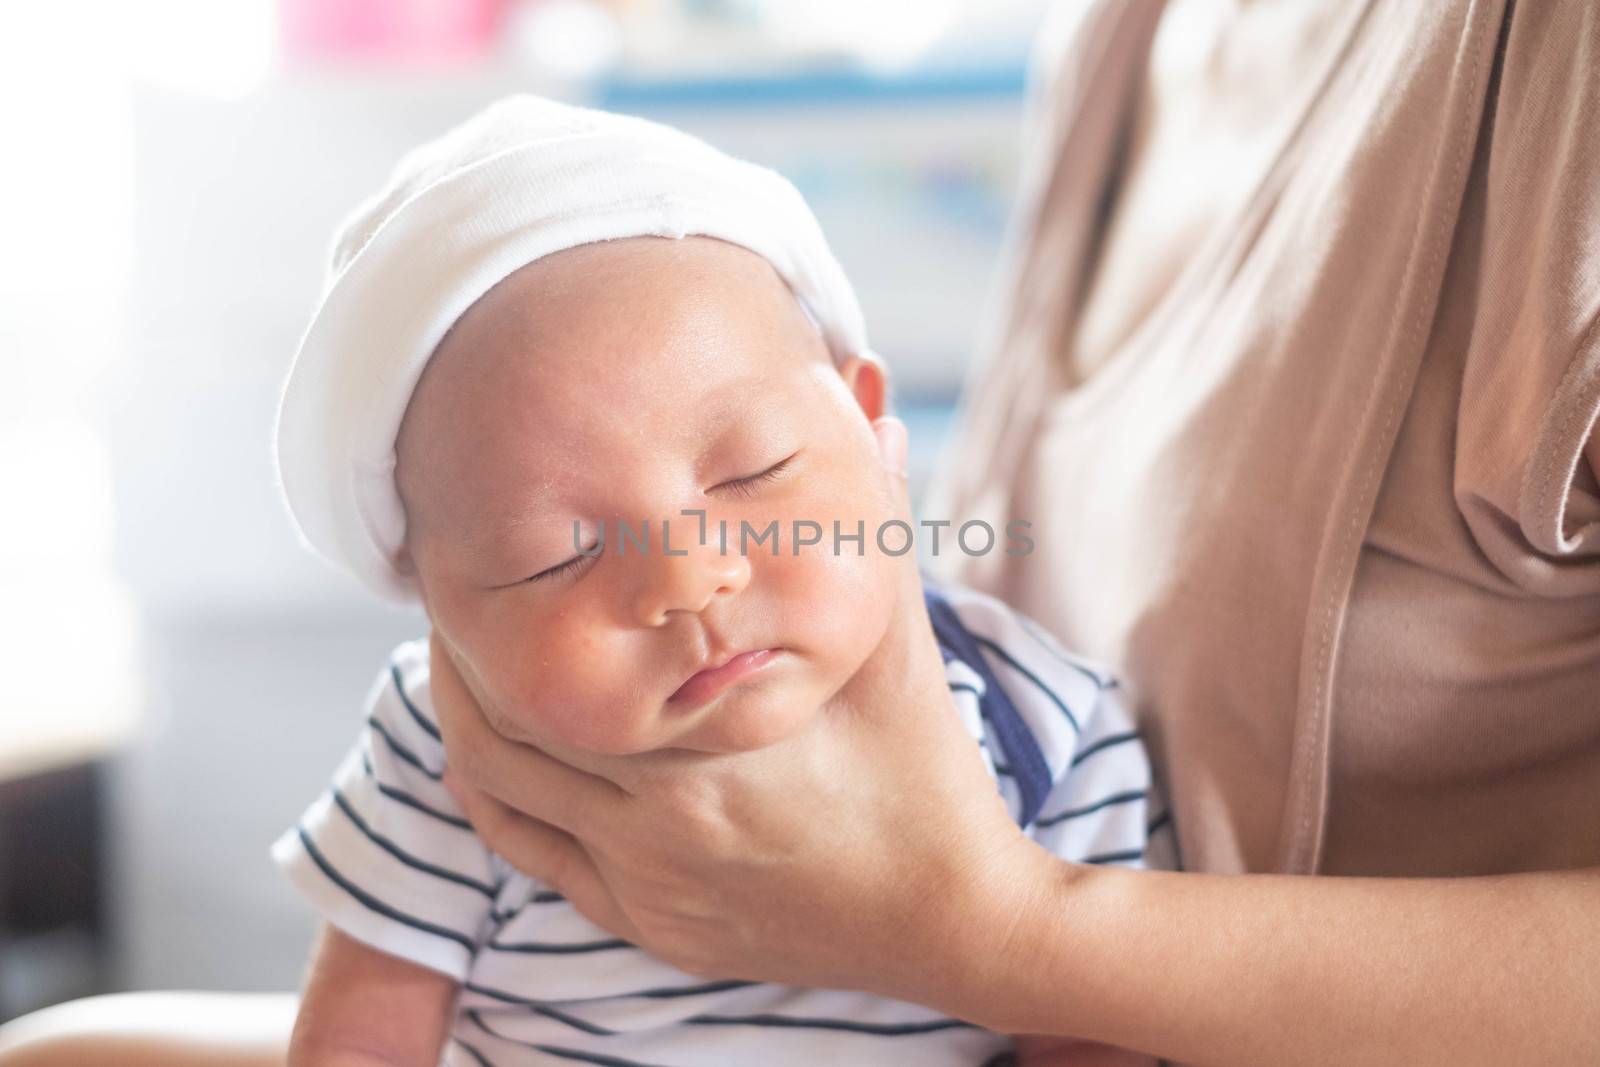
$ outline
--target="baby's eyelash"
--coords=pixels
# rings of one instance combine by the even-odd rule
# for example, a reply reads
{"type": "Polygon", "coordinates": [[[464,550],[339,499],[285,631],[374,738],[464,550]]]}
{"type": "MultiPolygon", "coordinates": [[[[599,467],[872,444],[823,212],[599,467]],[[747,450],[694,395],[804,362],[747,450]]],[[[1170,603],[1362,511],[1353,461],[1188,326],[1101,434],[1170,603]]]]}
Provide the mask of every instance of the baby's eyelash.
{"type": "Polygon", "coordinates": [[[794,453],[761,473],[723,483],[716,488],[728,489],[738,496],[748,498],[754,495],[756,483],[776,481],[799,453],[794,453]]]}
{"type": "MultiPolygon", "coordinates": [[[[729,490],[737,496],[748,498],[753,496],[758,483],[777,481],[799,454],[796,452],[758,474],[722,483],[714,488],[729,490]]],[[[577,571],[602,554],[600,545],[596,544],[582,550],[579,555],[524,579],[525,584],[556,579],[577,571]]]]}
{"type": "Polygon", "coordinates": [[[533,575],[524,580],[528,582],[537,582],[560,577],[577,570],[600,555],[599,545],[583,549],[583,553],[564,562],[533,575]]]}

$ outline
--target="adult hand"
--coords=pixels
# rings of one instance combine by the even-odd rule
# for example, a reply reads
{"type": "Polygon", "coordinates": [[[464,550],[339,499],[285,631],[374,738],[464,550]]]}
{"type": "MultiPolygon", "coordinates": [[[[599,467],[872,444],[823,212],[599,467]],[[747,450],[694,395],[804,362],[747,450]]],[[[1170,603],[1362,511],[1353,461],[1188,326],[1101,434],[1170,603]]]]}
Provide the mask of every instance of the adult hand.
{"type": "MultiPolygon", "coordinates": [[[[901,557],[901,593],[889,637],[852,686],[798,735],[758,751],[731,755],[661,752],[619,759],[543,751],[509,741],[487,725],[474,682],[437,632],[433,637],[433,696],[450,761],[448,780],[485,842],[510,862],[561,892],[591,920],[690,973],[873,991],[933,1005],[963,1003],[961,988],[983,980],[983,960],[1007,958],[992,939],[1026,880],[1014,877],[1020,867],[1049,859],[1019,833],[955,712],[923,601],[914,553],[901,557]]],[[[904,483],[904,426],[888,417],[875,423],[887,474],[896,483],[900,517],[911,519],[904,483]]]]}

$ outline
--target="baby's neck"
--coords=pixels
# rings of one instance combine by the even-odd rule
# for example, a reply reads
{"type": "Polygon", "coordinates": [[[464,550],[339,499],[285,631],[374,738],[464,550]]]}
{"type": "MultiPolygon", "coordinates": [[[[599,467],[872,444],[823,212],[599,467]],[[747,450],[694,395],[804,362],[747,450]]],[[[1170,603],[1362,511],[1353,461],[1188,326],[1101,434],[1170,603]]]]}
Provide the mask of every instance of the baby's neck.
{"type": "Polygon", "coordinates": [[[901,570],[895,608],[879,641],[854,674],[827,703],[823,710],[857,710],[868,714],[883,713],[885,700],[907,708],[934,706],[925,701],[949,698],[943,679],[942,660],[928,614],[920,573],[912,566],[901,570]]]}

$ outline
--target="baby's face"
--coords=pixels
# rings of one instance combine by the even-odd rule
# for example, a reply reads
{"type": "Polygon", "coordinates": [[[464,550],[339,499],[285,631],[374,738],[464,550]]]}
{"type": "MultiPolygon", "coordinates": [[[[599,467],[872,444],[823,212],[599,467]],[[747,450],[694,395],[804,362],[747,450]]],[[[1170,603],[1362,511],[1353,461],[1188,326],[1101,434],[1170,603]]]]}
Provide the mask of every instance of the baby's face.
{"type": "Polygon", "coordinates": [[[877,366],[854,358],[839,368],[771,265],[748,250],[707,238],[642,238],[583,246],[542,259],[513,274],[469,309],[435,351],[408,409],[399,439],[397,479],[407,512],[409,556],[434,625],[459,653],[502,734],[559,752],[564,747],[615,755],[670,748],[722,753],[762,747],[794,732],[863,665],[885,635],[897,589],[896,562],[877,549],[875,531],[896,512],[869,421],[882,413],[883,380],[877,366]],[[822,542],[795,550],[795,520],[819,523],[822,542]],[[619,520],[637,532],[649,521],[648,549],[618,542],[619,520]],[[739,551],[742,523],[753,539],[776,521],[778,538],[739,551]],[[847,536],[864,527],[864,544],[833,545],[834,520],[847,536]],[[574,548],[574,521],[585,549],[604,533],[604,550],[590,558],[574,548]],[[662,547],[662,520],[670,521],[671,556],[662,547]],[[688,509],[705,511],[706,544],[699,543],[700,522],[688,509]],[[738,657],[719,675],[691,677],[738,657]]]}

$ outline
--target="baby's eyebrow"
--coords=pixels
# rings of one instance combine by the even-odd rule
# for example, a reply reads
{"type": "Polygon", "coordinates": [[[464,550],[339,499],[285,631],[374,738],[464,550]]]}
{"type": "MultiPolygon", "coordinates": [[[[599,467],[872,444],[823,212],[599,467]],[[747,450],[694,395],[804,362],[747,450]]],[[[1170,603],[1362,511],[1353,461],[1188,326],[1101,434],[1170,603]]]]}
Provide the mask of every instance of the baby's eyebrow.
{"type": "Polygon", "coordinates": [[[700,443],[695,455],[696,465],[703,469],[712,455],[726,447],[730,439],[767,437],[785,412],[784,403],[769,388],[765,378],[733,382],[733,387],[724,390],[719,402],[707,404],[701,414],[700,443]]]}
{"type": "Polygon", "coordinates": [[[510,551],[523,548],[532,538],[529,531],[533,526],[549,524],[551,541],[565,547],[566,541],[555,542],[557,535],[570,537],[572,518],[559,520],[551,516],[550,509],[532,503],[514,510],[504,510],[493,516],[481,516],[463,523],[454,535],[453,540],[457,548],[475,561],[486,564],[506,562],[503,557],[510,551]]]}

